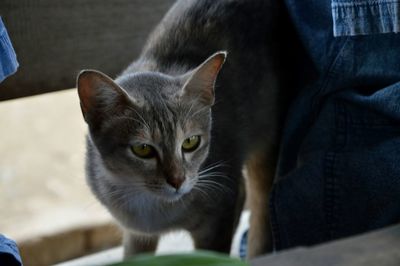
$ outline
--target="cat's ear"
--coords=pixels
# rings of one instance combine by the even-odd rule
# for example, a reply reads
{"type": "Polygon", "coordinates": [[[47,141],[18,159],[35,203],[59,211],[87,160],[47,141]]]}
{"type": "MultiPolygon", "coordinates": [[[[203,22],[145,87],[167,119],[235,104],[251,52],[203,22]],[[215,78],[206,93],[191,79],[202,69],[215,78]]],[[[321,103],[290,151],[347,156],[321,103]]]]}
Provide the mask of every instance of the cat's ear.
{"type": "Polygon", "coordinates": [[[77,86],[82,112],[86,122],[90,124],[94,122],[95,119],[102,119],[108,114],[116,112],[119,107],[126,105],[132,101],[128,94],[109,77],[101,72],[94,70],[82,70],[77,77],[77,86]]]}
{"type": "Polygon", "coordinates": [[[197,99],[204,104],[208,105],[212,105],[215,99],[214,90],[215,82],[217,78],[219,72],[227,56],[227,52],[223,51],[219,51],[208,58],[202,64],[192,71],[185,75],[186,81],[183,87],[181,94],[182,98],[194,100],[197,99]]]}

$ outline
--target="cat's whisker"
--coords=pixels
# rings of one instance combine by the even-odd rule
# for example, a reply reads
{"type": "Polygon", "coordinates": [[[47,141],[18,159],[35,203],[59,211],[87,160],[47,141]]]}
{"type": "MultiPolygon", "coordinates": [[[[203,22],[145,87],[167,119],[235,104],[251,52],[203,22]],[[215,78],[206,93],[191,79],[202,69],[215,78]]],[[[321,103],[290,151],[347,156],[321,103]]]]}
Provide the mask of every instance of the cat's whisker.
{"type": "Polygon", "coordinates": [[[125,207],[125,204],[126,206],[128,200],[127,199],[127,195],[126,195],[122,193],[121,194],[117,194],[112,196],[110,196],[110,204],[117,208],[125,207]]]}
{"type": "Polygon", "coordinates": [[[138,111],[131,107],[131,108],[128,109],[131,110],[135,112],[136,114],[141,120],[142,121],[144,126],[151,132],[151,128],[149,124],[148,123],[138,111]]]}
{"type": "Polygon", "coordinates": [[[212,176],[210,175],[216,176],[229,177],[223,172],[219,172],[215,171],[214,173],[214,171],[212,172],[200,173],[199,177],[201,178],[203,177],[212,176]]]}
{"type": "Polygon", "coordinates": [[[199,194],[203,199],[207,201],[211,198],[207,192],[202,189],[203,188],[199,186],[195,186],[194,185],[193,190],[199,192],[198,196],[199,194]]]}
{"type": "Polygon", "coordinates": [[[221,191],[220,191],[213,187],[207,184],[201,184],[199,183],[196,187],[199,189],[203,190],[207,195],[210,198],[208,199],[218,198],[219,195],[221,195],[221,191]]]}
{"type": "Polygon", "coordinates": [[[214,171],[210,171],[212,170],[216,168],[217,167],[213,167],[209,169],[206,170],[208,171],[202,171],[198,173],[198,179],[203,179],[209,177],[219,177],[230,182],[234,182],[231,177],[227,176],[225,172],[214,171]]]}
{"type": "Polygon", "coordinates": [[[143,121],[136,119],[132,117],[126,116],[119,116],[112,119],[119,120],[128,120],[133,121],[139,123],[139,124],[144,126],[144,127],[148,128],[148,125],[143,122],[143,121]]]}
{"type": "Polygon", "coordinates": [[[183,205],[184,209],[188,209],[188,206],[185,200],[185,198],[184,200],[182,196],[181,198],[179,198],[178,202],[183,205]]]}
{"type": "Polygon", "coordinates": [[[223,167],[227,166],[224,161],[219,161],[221,162],[218,162],[211,164],[204,169],[197,173],[200,175],[208,172],[214,169],[219,167],[223,167]]]}
{"type": "Polygon", "coordinates": [[[186,113],[184,118],[183,119],[183,124],[186,124],[189,119],[192,119],[197,115],[205,110],[209,109],[210,108],[209,106],[205,106],[196,111],[197,112],[192,113],[192,110],[198,101],[200,97],[201,96],[199,96],[194,99],[196,100],[192,100],[189,109],[186,113]]]}
{"type": "Polygon", "coordinates": [[[188,110],[185,115],[183,119],[183,124],[186,124],[190,116],[192,108],[195,106],[195,102],[193,101],[192,101],[188,110]]]}
{"type": "Polygon", "coordinates": [[[212,173],[210,174],[199,176],[199,180],[205,180],[203,179],[214,180],[223,180],[232,184],[235,184],[235,180],[225,175],[221,174],[214,174],[212,173]]]}
{"type": "Polygon", "coordinates": [[[224,160],[220,160],[220,161],[215,162],[208,165],[208,167],[217,165],[226,166],[226,164],[224,164],[228,161],[224,160]]]}
{"type": "Polygon", "coordinates": [[[192,118],[204,111],[210,108],[209,106],[204,106],[206,107],[203,107],[192,114],[191,115],[192,118]]]}
{"type": "MultiPolygon", "coordinates": [[[[132,185],[131,185],[125,187],[121,187],[113,191],[109,192],[108,197],[112,199],[111,204],[118,208],[130,208],[131,204],[134,204],[132,199],[136,199],[141,198],[141,194],[143,194],[143,190],[144,186],[137,186],[137,183],[136,186],[132,185]]],[[[144,185],[144,182],[140,184],[144,185]]]]}
{"type": "Polygon", "coordinates": [[[232,194],[233,192],[233,190],[226,186],[224,186],[218,183],[214,182],[199,182],[199,185],[203,185],[223,193],[227,193],[232,194]]]}
{"type": "Polygon", "coordinates": [[[198,181],[198,177],[194,178],[190,178],[188,181],[189,186],[193,187],[197,182],[198,181]]]}
{"type": "Polygon", "coordinates": [[[221,174],[217,172],[211,172],[211,173],[198,176],[198,180],[197,183],[200,184],[204,184],[208,185],[213,188],[221,190],[221,192],[228,192],[233,193],[232,189],[228,186],[223,184],[224,183],[214,181],[213,179],[210,179],[210,177],[217,177],[224,178],[224,180],[230,181],[233,185],[234,181],[232,179],[225,175],[221,174]]]}
{"type": "Polygon", "coordinates": [[[106,194],[110,199],[111,197],[114,201],[118,201],[125,197],[129,198],[133,196],[133,195],[137,196],[143,193],[144,184],[138,184],[134,185],[131,185],[123,187],[113,187],[113,189],[109,191],[104,191],[103,194],[106,194]]]}

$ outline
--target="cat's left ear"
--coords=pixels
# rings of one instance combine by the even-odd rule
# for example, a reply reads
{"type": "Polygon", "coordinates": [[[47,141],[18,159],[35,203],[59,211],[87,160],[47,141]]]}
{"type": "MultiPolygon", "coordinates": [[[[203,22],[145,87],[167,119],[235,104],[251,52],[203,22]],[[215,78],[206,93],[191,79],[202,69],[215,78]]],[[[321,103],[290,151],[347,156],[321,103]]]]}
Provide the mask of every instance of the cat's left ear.
{"type": "Polygon", "coordinates": [[[114,82],[111,78],[99,71],[93,70],[82,70],[77,78],[77,86],[82,112],[86,122],[90,124],[94,124],[111,114],[118,111],[124,106],[133,101],[123,89],[114,82]]]}
{"type": "Polygon", "coordinates": [[[219,51],[208,58],[202,64],[192,71],[185,75],[186,81],[181,92],[181,96],[183,99],[198,100],[204,104],[208,105],[212,105],[215,99],[214,88],[217,77],[220,70],[227,56],[227,52],[223,51],[219,51]]]}

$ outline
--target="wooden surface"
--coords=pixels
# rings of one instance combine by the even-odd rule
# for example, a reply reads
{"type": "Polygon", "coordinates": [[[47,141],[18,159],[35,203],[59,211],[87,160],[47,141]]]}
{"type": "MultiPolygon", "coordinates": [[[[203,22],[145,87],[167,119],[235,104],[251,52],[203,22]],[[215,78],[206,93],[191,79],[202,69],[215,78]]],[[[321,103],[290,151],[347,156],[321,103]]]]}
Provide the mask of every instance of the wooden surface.
{"type": "Polygon", "coordinates": [[[8,99],[75,87],[75,79],[77,74],[81,69],[90,68],[101,70],[113,77],[123,70],[139,54],[148,35],[174,1],[168,0],[73,0],[64,1],[43,0],[0,0],[0,14],[5,24],[16,52],[20,67],[16,75],[10,77],[0,85],[0,100],[8,99]]]}
{"type": "Polygon", "coordinates": [[[389,228],[355,237],[324,244],[310,248],[298,248],[268,256],[263,257],[253,260],[251,266],[262,266],[266,265],[271,266],[400,266],[400,224],[389,228]]]}
{"type": "Polygon", "coordinates": [[[58,234],[44,236],[27,240],[23,242],[18,243],[18,245],[23,263],[26,266],[53,265],[53,264],[88,254],[120,245],[122,236],[118,227],[111,223],[106,223],[102,224],[97,224],[89,226],[85,226],[71,229],[58,234]]]}

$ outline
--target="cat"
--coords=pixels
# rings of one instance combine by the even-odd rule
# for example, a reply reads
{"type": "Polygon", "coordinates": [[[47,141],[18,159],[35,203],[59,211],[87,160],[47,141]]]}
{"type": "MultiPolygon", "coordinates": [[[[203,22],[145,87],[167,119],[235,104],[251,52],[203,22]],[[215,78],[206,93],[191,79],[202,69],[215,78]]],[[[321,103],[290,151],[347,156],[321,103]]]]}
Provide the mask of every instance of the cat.
{"type": "Polygon", "coordinates": [[[282,79],[281,44],[278,40],[278,17],[280,13],[277,1],[257,0],[180,0],[174,4],[151,34],[139,57],[114,80],[97,70],[84,70],[78,75],[77,85],[83,116],[89,128],[87,139],[87,181],[94,194],[122,226],[124,233],[124,256],[128,257],[138,253],[155,251],[160,234],[173,230],[184,229],[190,232],[196,248],[228,253],[244,201],[243,168],[247,171],[248,200],[251,211],[248,257],[252,257],[272,250],[272,238],[269,224],[268,195],[272,185],[279,146],[279,137],[286,106],[282,79]]]}

